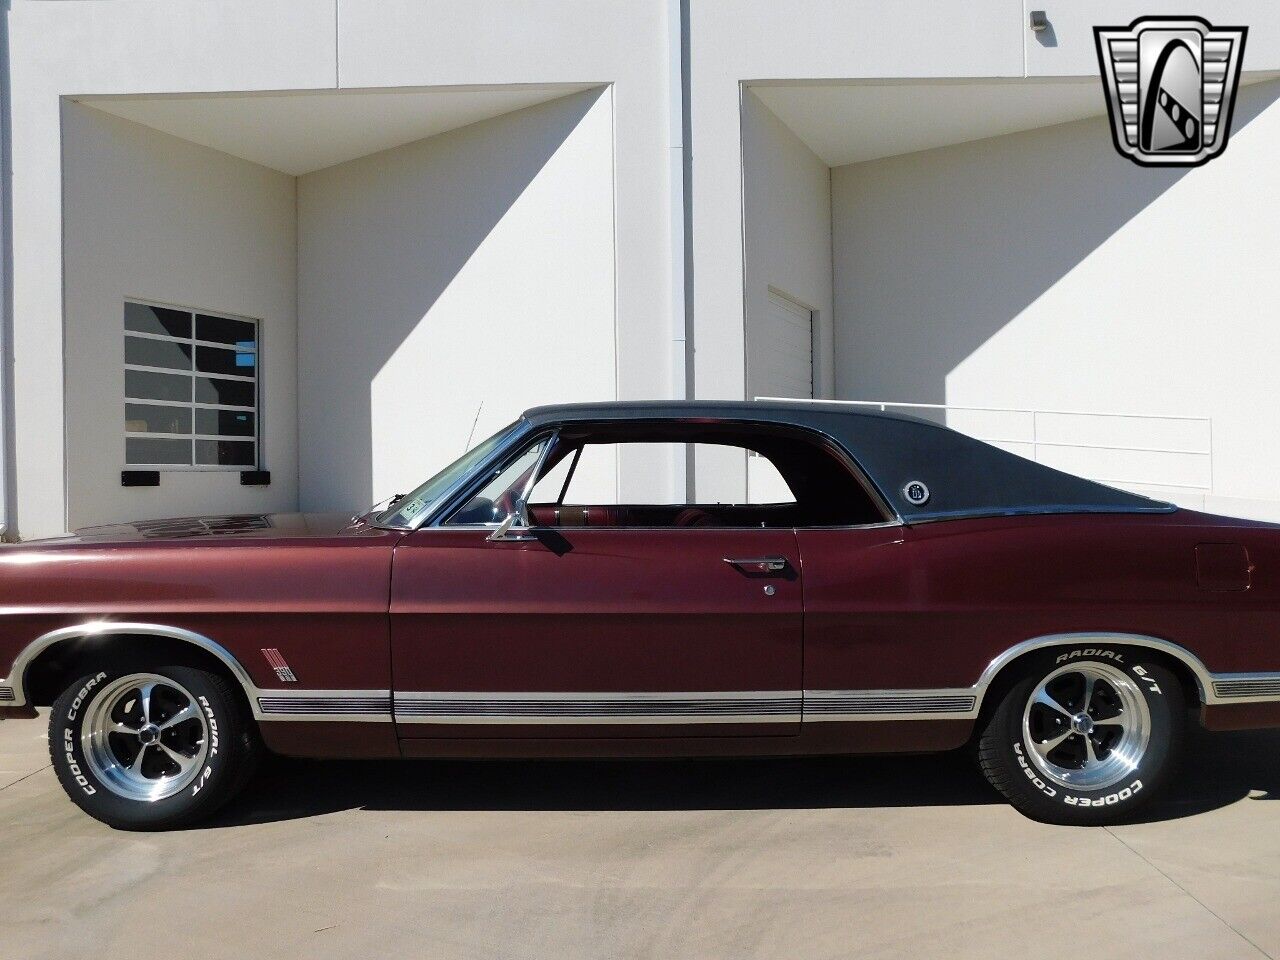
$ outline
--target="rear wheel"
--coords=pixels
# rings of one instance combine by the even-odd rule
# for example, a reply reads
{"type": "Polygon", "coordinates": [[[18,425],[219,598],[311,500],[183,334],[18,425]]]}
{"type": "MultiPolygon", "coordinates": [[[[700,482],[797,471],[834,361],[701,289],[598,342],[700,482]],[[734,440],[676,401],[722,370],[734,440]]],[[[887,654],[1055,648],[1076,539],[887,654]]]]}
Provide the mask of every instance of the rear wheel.
{"type": "Polygon", "coordinates": [[[984,729],[979,746],[980,765],[989,781],[1020,811],[1037,820],[1068,824],[1104,824],[1125,818],[1156,795],[1170,780],[1181,749],[1184,732],[1184,698],[1178,677],[1146,651],[1127,648],[1086,647],[1044,655],[1029,663],[1021,680],[1005,695],[984,729]]]}
{"type": "Polygon", "coordinates": [[[69,797],[88,814],[116,828],[146,830],[178,827],[208,815],[237,793],[251,774],[261,749],[251,720],[234,690],[221,676],[191,667],[105,666],[76,680],[56,699],[50,714],[50,750],[54,768],[69,797]]]}

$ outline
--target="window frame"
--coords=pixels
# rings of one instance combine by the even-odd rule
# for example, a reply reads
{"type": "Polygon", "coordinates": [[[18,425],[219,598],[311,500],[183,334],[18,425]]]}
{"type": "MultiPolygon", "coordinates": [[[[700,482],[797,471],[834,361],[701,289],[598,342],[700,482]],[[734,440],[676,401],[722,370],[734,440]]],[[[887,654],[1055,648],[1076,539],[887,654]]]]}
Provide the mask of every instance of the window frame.
{"type": "Polygon", "coordinates": [[[262,323],[260,319],[222,311],[161,302],[138,297],[125,297],[122,301],[122,346],[126,346],[129,338],[181,345],[190,349],[189,368],[160,367],[123,361],[121,368],[125,381],[122,385],[125,419],[123,459],[124,469],[182,473],[240,473],[263,469],[264,426],[262,419],[263,373],[262,323]],[[127,376],[129,371],[188,377],[192,383],[188,400],[165,400],[128,397],[127,376]],[[190,336],[183,337],[132,330],[124,325],[129,304],[184,313],[190,318],[190,336]],[[130,405],[183,409],[190,413],[191,433],[177,433],[128,430],[127,410],[130,405]],[[188,441],[190,448],[190,463],[131,462],[128,457],[128,441],[144,439],[188,441]],[[198,339],[197,324],[199,315],[252,325],[254,347],[250,350],[232,343],[198,339]],[[196,399],[197,385],[202,378],[253,384],[253,401],[251,406],[204,402],[196,399]],[[252,353],[254,359],[253,376],[202,371],[197,368],[198,352],[200,347],[225,350],[237,353],[252,353]],[[208,434],[198,432],[199,410],[208,410],[250,414],[254,420],[252,434],[208,434]],[[197,444],[203,442],[252,443],[252,463],[244,464],[210,464],[197,462],[197,444]]]}
{"type": "MultiPolygon", "coordinates": [[[[548,436],[558,440],[563,428],[581,426],[588,423],[624,423],[631,422],[681,424],[691,422],[677,418],[656,418],[642,421],[617,420],[556,422],[539,425],[513,435],[507,444],[441,500],[436,509],[423,517],[410,530],[440,529],[458,531],[495,529],[493,524],[448,524],[447,520],[479,490],[488,474],[495,469],[502,469],[536,442],[548,436]]],[[[867,496],[883,519],[857,524],[810,525],[776,529],[819,530],[847,530],[905,526],[904,521],[845,447],[829,434],[808,426],[742,419],[725,419],[726,424],[788,434],[817,447],[835,458],[867,496]]],[[[721,532],[763,529],[754,525],[709,527],[629,526],[572,528],[575,534],[584,530],[649,532],[662,531],[697,532],[711,530],[721,532]]],[[[531,524],[527,529],[559,530],[559,527],[541,527],[531,524]]],[[[540,478],[535,475],[531,480],[534,486],[540,478]]]]}
{"type": "MultiPolygon", "coordinates": [[[[722,446],[745,454],[749,460],[753,457],[766,460],[776,471],[777,467],[769,457],[747,446],[736,443],[716,444],[710,441],[638,441],[612,440],[610,441],[588,441],[577,444],[573,449],[572,460],[559,493],[553,504],[558,507],[566,505],[565,497],[569,491],[582,454],[588,447],[609,445],[620,447],[631,444],[641,445],[646,444],[664,444],[677,447],[722,446]]],[[[761,502],[748,502],[734,506],[783,506],[796,505],[795,495],[788,484],[786,485],[792,500],[761,502]]],[[[681,507],[716,506],[717,504],[682,503],[650,503],[636,505],[681,507]]],[[[690,449],[689,454],[696,458],[696,453],[690,449]]],[[[540,484],[549,473],[538,480],[540,484]]],[[[574,505],[574,501],[569,501],[568,505],[574,505]]]]}

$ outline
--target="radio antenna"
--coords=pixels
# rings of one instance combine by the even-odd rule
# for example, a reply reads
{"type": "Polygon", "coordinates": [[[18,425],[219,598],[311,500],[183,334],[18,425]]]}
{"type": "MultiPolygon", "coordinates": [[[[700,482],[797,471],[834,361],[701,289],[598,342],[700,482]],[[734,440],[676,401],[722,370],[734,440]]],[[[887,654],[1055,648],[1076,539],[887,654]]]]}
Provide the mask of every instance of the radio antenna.
{"type": "Polygon", "coordinates": [[[481,411],[482,411],[484,401],[482,400],[479,405],[469,434],[467,440],[464,450],[465,454],[471,447],[475,431],[481,411]]]}

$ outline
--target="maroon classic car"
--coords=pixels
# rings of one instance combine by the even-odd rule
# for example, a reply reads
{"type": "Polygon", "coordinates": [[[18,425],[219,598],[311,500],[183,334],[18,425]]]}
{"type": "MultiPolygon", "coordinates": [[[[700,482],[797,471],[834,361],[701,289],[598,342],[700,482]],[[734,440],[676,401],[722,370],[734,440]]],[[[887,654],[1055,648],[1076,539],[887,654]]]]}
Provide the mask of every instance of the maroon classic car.
{"type": "Polygon", "coordinates": [[[1023,813],[1047,821],[1094,825],[1128,815],[1168,783],[1189,721],[1214,729],[1280,726],[1280,527],[1190,512],[1055,471],[923,420],[818,403],[595,403],[534,409],[406,496],[357,518],[295,515],[167,520],[99,528],[0,550],[0,717],[27,717],[50,705],[49,743],[56,772],[71,799],[92,816],[123,829],[167,828],[206,816],[243,786],[263,750],[313,757],[673,756],[818,754],[944,750],[975,742],[984,774],[1023,813]],[[574,495],[601,449],[642,470],[662,444],[768,471],[770,496],[632,503],[574,495]]]}

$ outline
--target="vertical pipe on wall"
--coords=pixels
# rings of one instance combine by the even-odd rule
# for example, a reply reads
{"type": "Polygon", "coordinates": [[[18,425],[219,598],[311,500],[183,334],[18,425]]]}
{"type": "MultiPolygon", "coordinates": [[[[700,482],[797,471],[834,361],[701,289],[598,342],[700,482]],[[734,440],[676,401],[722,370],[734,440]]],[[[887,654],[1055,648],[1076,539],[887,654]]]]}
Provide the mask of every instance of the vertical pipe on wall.
{"type": "MultiPolygon", "coordinates": [[[[670,222],[671,289],[670,294],[671,350],[671,395],[673,399],[687,399],[693,396],[692,329],[692,299],[691,188],[689,138],[690,131],[688,0],[668,0],[669,65],[670,222]]],[[[673,464],[673,492],[692,501],[694,476],[691,447],[686,446],[673,464]]]]}
{"type": "Polygon", "coordinates": [[[12,362],[13,297],[12,292],[12,236],[11,213],[12,209],[11,112],[11,75],[9,49],[10,0],[0,0],[0,538],[8,538],[10,531],[10,472],[12,461],[9,451],[10,439],[13,435],[12,412],[14,407],[10,393],[12,362]]]}

